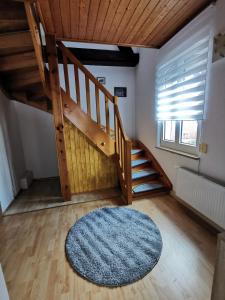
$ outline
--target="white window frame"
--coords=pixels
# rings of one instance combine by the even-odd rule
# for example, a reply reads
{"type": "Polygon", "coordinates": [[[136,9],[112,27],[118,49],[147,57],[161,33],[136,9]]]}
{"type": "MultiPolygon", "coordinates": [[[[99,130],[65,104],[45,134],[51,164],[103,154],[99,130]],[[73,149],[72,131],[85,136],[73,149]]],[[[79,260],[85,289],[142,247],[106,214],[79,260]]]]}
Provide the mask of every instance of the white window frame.
{"type": "Polygon", "coordinates": [[[161,148],[170,149],[174,151],[181,152],[185,154],[196,155],[194,156],[199,156],[200,132],[201,134],[201,121],[196,121],[198,122],[197,135],[196,142],[196,146],[194,146],[182,143],[181,140],[182,127],[181,125],[182,121],[179,121],[173,120],[176,121],[175,136],[175,141],[172,141],[164,140],[164,124],[163,126],[164,121],[158,121],[157,132],[158,130],[157,146],[161,148]]]}

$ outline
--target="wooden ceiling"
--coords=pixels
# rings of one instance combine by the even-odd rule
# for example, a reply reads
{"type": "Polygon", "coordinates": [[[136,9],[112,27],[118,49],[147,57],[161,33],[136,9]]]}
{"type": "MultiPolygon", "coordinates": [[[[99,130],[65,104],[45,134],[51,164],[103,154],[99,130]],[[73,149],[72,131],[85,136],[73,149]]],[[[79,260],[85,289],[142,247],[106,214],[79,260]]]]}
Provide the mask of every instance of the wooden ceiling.
{"type": "Polygon", "coordinates": [[[160,47],[165,43],[180,29],[206,7],[211,3],[216,1],[208,0],[37,0],[40,5],[40,9],[43,21],[47,32],[51,33],[55,33],[58,39],[88,42],[104,43],[131,46],[155,47],[156,48],[160,47]]]}

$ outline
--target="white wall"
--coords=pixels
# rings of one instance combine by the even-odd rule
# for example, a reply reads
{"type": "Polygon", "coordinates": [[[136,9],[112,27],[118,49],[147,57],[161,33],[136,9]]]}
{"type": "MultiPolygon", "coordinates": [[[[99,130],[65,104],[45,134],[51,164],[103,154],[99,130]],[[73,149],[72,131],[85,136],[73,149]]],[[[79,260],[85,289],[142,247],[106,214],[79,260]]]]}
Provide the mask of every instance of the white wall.
{"type": "Polygon", "coordinates": [[[195,160],[161,150],[155,148],[157,136],[157,124],[155,120],[154,109],[154,79],[155,67],[158,61],[172,49],[184,41],[198,30],[210,22],[210,14],[212,14],[212,27],[215,34],[221,30],[225,31],[225,2],[222,0],[218,0],[216,7],[213,9],[208,9],[188,25],[163,47],[159,50],[145,49],[140,49],[140,62],[136,70],[136,132],[137,138],[143,141],[150,149],[159,161],[174,185],[176,191],[176,171],[179,166],[187,167],[193,170],[198,171],[221,181],[225,182],[225,98],[225,58],[211,65],[211,73],[208,94],[209,95],[207,109],[206,118],[203,123],[202,136],[202,142],[208,143],[208,153],[201,155],[200,161],[195,160]]]}
{"type": "Polygon", "coordinates": [[[25,165],[24,161],[22,145],[20,139],[20,133],[18,129],[18,121],[15,112],[13,102],[3,95],[0,90],[0,201],[3,212],[12,201],[14,197],[18,192],[20,188],[20,179],[25,170],[25,165]]]}
{"type": "Polygon", "coordinates": [[[25,161],[26,170],[30,170],[33,172],[34,178],[42,178],[53,177],[58,175],[58,169],[56,152],[55,137],[52,114],[50,114],[17,102],[14,102],[16,112],[19,122],[19,126],[25,161]]]}
{"type": "MultiPolygon", "coordinates": [[[[105,86],[113,96],[114,94],[114,87],[127,87],[127,97],[119,98],[119,108],[125,131],[127,135],[131,138],[135,136],[135,72],[135,68],[129,67],[120,67],[98,66],[89,66],[89,65],[85,67],[96,77],[106,77],[106,82],[105,86]]],[[[81,101],[81,106],[84,111],[86,111],[86,100],[85,83],[85,79],[82,72],[79,72],[80,85],[81,101]]],[[[70,89],[71,95],[74,100],[76,99],[75,88],[74,70],[72,65],[69,66],[70,89]]],[[[91,105],[92,113],[92,118],[96,121],[95,95],[94,85],[90,84],[91,105]]],[[[104,112],[105,106],[105,101],[102,93],[100,93],[100,105],[101,117],[103,121],[102,124],[105,125],[105,116],[104,112]]],[[[63,67],[64,66],[60,65],[60,74],[61,84],[64,88],[64,82],[63,67]]],[[[114,126],[114,117],[112,111],[112,105],[110,105],[110,114],[111,118],[110,123],[112,129],[114,126]]]]}

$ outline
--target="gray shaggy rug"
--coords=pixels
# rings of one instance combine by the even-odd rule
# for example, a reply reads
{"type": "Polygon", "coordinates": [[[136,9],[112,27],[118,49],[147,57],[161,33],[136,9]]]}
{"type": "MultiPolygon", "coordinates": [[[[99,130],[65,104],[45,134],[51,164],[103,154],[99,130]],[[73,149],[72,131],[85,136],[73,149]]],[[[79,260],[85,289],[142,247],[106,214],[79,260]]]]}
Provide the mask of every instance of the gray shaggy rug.
{"type": "Polygon", "coordinates": [[[162,238],[159,230],[153,221],[146,215],[136,210],[120,207],[114,208],[104,208],[95,210],[89,213],[77,221],[70,230],[67,236],[65,246],[66,254],[69,262],[75,271],[88,280],[99,285],[110,286],[122,286],[136,281],[142,278],[153,269],[159,260],[162,248],[162,238]]]}

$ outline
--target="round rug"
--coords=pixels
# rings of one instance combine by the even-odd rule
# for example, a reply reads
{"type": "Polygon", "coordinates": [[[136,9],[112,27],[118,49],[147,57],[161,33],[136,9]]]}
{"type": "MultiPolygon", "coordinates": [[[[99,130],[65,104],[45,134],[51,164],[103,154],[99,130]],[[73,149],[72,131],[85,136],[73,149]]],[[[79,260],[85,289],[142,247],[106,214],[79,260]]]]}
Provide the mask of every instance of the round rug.
{"type": "Polygon", "coordinates": [[[132,209],[120,207],[114,208],[104,208],[95,210],[89,213],[77,221],[70,230],[67,236],[65,246],[67,258],[72,267],[82,276],[94,283],[106,286],[122,286],[136,281],[142,278],[153,269],[159,260],[162,248],[162,238],[159,230],[150,217],[138,211],[132,209]]]}

